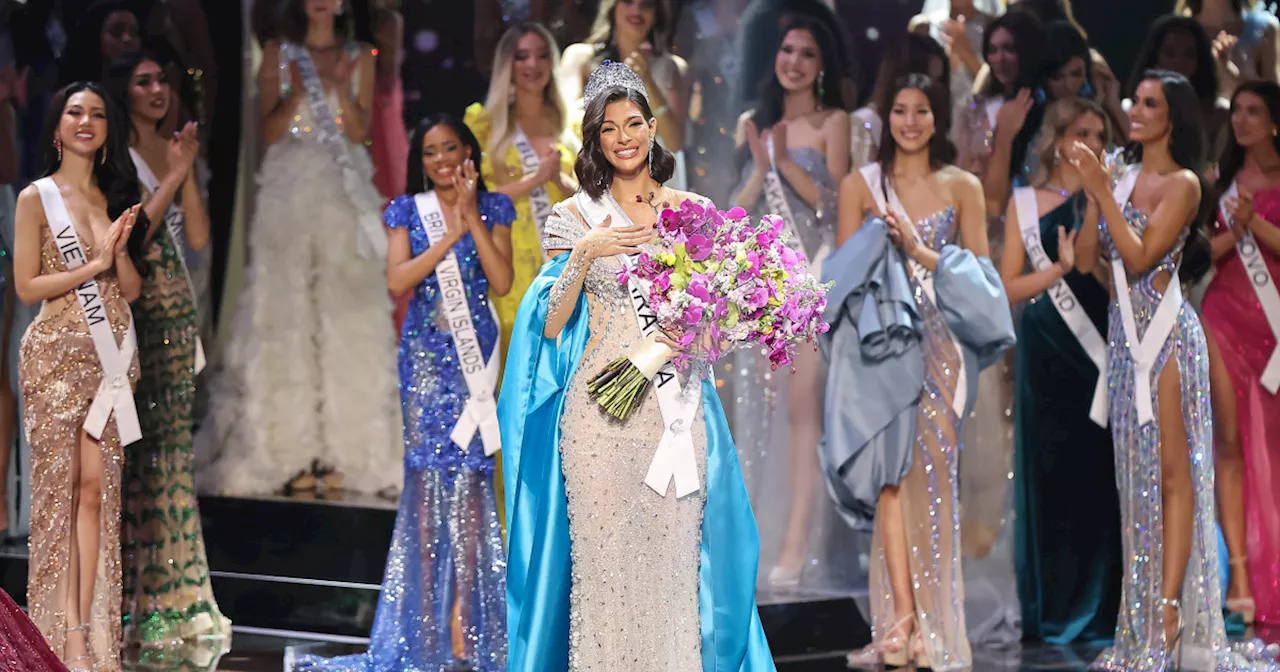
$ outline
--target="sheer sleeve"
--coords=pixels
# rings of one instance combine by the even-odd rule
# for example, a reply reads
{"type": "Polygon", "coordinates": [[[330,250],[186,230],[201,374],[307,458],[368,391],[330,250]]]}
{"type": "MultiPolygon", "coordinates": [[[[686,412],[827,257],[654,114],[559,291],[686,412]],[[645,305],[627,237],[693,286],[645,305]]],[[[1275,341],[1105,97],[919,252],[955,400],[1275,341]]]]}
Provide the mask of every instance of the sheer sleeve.
{"type": "Polygon", "coordinates": [[[384,211],[383,218],[387,228],[407,228],[416,222],[417,216],[416,209],[412,196],[404,195],[394,198],[384,211]]]}

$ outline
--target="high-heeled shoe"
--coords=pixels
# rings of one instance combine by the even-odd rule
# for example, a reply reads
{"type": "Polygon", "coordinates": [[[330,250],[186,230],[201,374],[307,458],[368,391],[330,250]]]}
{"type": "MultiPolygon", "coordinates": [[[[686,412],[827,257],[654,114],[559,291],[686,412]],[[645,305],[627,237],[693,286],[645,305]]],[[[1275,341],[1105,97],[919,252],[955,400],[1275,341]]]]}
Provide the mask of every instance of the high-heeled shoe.
{"type": "Polygon", "coordinates": [[[918,628],[913,630],[910,640],[910,656],[913,666],[917,671],[922,670],[932,670],[929,659],[924,647],[923,638],[918,628]]]}
{"type": "MultiPolygon", "coordinates": [[[[1250,596],[1231,598],[1226,599],[1226,607],[1228,611],[1239,614],[1246,626],[1255,624],[1256,607],[1254,599],[1250,596]]],[[[1237,571],[1247,572],[1247,558],[1242,556],[1228,559],[1233,577],[1237,571]]]]}
{"type": "Polygon", "coordinates": [[[802,572],[800,568],[794,569],[790,569],[779,566],[775,566],[770,571],[768,577],[768,582],[771,588],[778,589],[794,588],[799,584],[802,572]]]}
{"type": "Polygon", "coordinates": [[[1175,672],[1182,669],[1181,662],[1181,639],[1185,625],[1179,599],[1161,598],[1160,602],[1161,608],[1168,607],[1177,610],[1178,618],[1176,632],[1171,640],[1166,637],[1164,666],[1161,668],[1162,672],[1175,672]]]}
{"type": "Polygon", "coordinates": [[[83,623],[76,626],[71,626],[65,627],[65,633],[78,632],[83,633],[85,653],[65,661],[65,663],[70,672],[91,672],[93,667],[92,660],[89,654],[89,624],[83,623]],[[89,665],[76,665],[82,661],[88,661],[89,665]]]}
{"type": "Polygon", "coordinates": [[[911,633],[902,630],[914,620],[914,614],[901,618],[889,631],[888,636],[878,643],[874,642],[863,649],[849,653],[846,659],[847,667],[861,669],[874,669],[880,666],[891,668],[906,667],[908,660],[908,647],[911,633]]]}

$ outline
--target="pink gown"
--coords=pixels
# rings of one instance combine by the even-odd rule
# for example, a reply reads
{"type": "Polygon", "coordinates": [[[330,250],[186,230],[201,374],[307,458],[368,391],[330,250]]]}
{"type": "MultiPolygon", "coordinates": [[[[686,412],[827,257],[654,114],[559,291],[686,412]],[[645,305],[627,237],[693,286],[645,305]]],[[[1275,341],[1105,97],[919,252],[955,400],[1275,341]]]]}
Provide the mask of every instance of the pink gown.
{"type": "MultiPolygon", "coordinates": [[[[375,85],[374,102],[369,131],[370,144],[369,149],[374,171],[373,180],[374,184],[386,203],[405,193],[407,161],[409,151],[407,135],[403,120],[403,92],[400,78],[379,77],[375,85]]],[[[412,293],[408,292],[402,297],[396,298],[394,314],[396,333],[400,333],[412,293]]]]}
{"type": "MultiPolygon", "coordinates": [[[[1234,386],[1244,464],[1244,499],[1247,536],[1247,563],[1251,591],[1257,607],[1257,622],[1272,625],[1280,624],[1280,422],[1280,395],[1271,395],[1260,383],[1261,374],[1277,343],[1265,317],[1239,254],[1233,249],[1216,263],[1216,274],[1205,293],[1202,304],[1203,321],[1215,338],[1234,386]]],[[[1254,201],[1255,211],[1268,222],[1280,223],[1280,188],[1257,192],[1254,201]]],[[[1280,279],[1280,256],[1260,242],[1261,254],[1273,278],[1280,279]]],[[[1220,218],[1214,225],[1214,235],[1227,235],[1226,225],[1220,218]]]]}

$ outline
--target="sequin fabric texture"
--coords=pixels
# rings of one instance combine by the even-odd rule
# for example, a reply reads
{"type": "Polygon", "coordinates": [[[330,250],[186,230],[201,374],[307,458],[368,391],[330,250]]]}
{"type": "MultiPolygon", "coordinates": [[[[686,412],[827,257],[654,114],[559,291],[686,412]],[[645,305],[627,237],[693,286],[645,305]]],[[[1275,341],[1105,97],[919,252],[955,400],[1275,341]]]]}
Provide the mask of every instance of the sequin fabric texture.
{"type": "Polygon", "coordinates": [[[123,518],[124,617],[126,644],[139,644],[138,661],[153,664],[184,664],[193,669],[213,669],[220,655],[230,649],[230,623],[219,611],[211,586],[194,483],[193,428],[197,312],[177,248],[168,230],[163,228],[154,237],[147,255],[148,266],[140,298],[133,304],[142,372],[136,396],[143,439],[126,448],[123,518]]]}
{"type": "MultiPolygon", "coordinates": [[[[71,292],[48,302],[25,333],[20,346],[19,378],[24,408],[24,430],[32,447],[32,515],[28,587],[28,605],[32,619],[59,658],[66,660],[67,637],[80,635],[70,632],[66,608],[72,583],[71,553],[75,540],[72,527],[75,516],[74,485],[80,459],[82,427],[102,379],[102,370],[83,310],[71,292]]],[[[87,626],[89,660],[94,670],[120,670],[122,576],[120,534],[123,451],[113,415],[97,444],[101,465],[98,547],[95,557],[78,559],[81,563],[96,563],[90,612],[82,615],[87,626]]],[[[123,340],[131,314],[113,272],[97,276],[98,285],[117,344],[123,340]]],[[[67,271],[46,226],[41,229],[41,274],[67,271]]],[[[81,243],[89,260],[95,258],[97,252],[81,230],[81,243]]],[[[131,384],[137,385],[138,367],[136,356],[128,371],[131,384]]]]}
{"type": "MultiPolygon", "coordinates": [[[[1110,415],[1121,509],[1121,528],[1124,568],[1121,603],[1114,646],[1105,650],[1089,669],[1106,671],[1151,672],[1172,669],[1180,652],[1182,669],[1221,672],[1272,670],[1272,664],[1251,661],[1228,645],[1224,629],[1214,498],[1213,425],[1206,344],[1200,321],[1191,305],[1183,302],[1173,329],[1163,345],[1150,376],[1155,420],[1141,426],[1137,416],[1135,365],[1128,346],[1118,301],[1112,300],[1108,320],[1108,382],[1110,393],[1110,415]],[[1191,552],[1180,594],[1184,624],[1179,650],[1167,656],[1162,597],[1163,537],[1159,379],[1167,364],[1177,367],[1183,419],[1187,433],[1194,506],[1191,552]]],[[[1144,335],[1164,293],[1156,287],[1161,276],[1177,283],[1177,262],[1187,237],[1186,231],[1155,267],[1127,280],[1138,334],[1144,335]]],[[[1128,203],[1124,211],[1129,224],[1141,235],[1148,222],[1147,215],[1128,203]]],[[[1100,240],[1107,255],[1114,259],[1119,254],[1104,221],[1100,240]]]]}
{"type": "MultiPolygon", "coordinates": [[[[917,435],[912,454],[912,465],[899,490],[917,625],[933,671],[968,670],[973,665],[964,612],[957,474],[962,420],[953,409],[962,360],[943,316],[914,276],[911,284],[923,324],[922,339],[925,378],[917,418],[917,435]]],[[[887,639],[900,635],[906,630],[892,631],[899,618],[889,583],[881,524],[877,524],[872,535],[870,592],[873,650],[887,639]]],[[[955,208],[949,207],[915,224],[924,243],[936,251],[954,242],[958,231],[955,208]]]]}
{"type": "MultiPolygon", "coordinates": [[[[444,316],[434,273],[415,288],[399,345],[400,388],[405,429],[405,478],[368,653],[328,660],[309,656],[300,658],[296,669],[332,672],[435,672],[463,664],[479,672],[506,671],[505,557],[494,487],[494,458],[486,457],[479,434],[463,449],[449,438],[469,395],[444,316]]],[[[496,350],[499,328],[488,299],[488,286],[474,241],[468,232],[454,247],[466,289],[469,309],[486,359],[496,350]]],[[[421,255],[431,246],[412,197],[403,195],[392,201],[384,215],[387,226],[408,230],[413,256],[421,255]]],[[[480,214],[487,227],[510,224],[515,218],[514,206],[505,195],[483,192],[477,195],[480,214]]]]}
{"type": "MultiPolygon", "coordinates": [[[[651,392],[638,410],[623,423],[607,417],[587,391],[587,381],[609,362],[628,353],[641,334],[624,286],[616,279],[622,263],[619,258],[601,258],[593,261],[585,279],[590,338],[566,396],[562,418],[560,450],[567,497],[572,566],[569,657],[571,670],[645,672],[702,670],[698,590],[704,489],[676,500],[673,491],[662,497],[642,483],[664,427],[655,392],[651,392]]],[[[586,233],[586,224],[564,204],[557,205],[544,231],[558,249],[564,249],[586,233]]],[[[693,432],[700,482],[705,484],[706,434],[702,413],[699,409],[693,432]]]]}

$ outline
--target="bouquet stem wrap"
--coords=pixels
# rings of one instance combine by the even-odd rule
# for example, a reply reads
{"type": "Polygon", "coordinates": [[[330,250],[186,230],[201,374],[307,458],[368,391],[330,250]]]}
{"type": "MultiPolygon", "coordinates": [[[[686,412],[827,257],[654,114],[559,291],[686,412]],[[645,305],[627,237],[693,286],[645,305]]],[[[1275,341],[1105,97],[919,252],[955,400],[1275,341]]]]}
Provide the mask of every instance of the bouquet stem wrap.
{"type": "Polygon", "coordinates": [[[661,368],[675,356],[674,350],[665,344],[657,342],[656,335],[650,334],[634,347],[628,356],[616,359],[589,381],[588,388],[599,404],[608,414],[623,421],[640,406],[651,388],[653,380],[661,368]]]}

